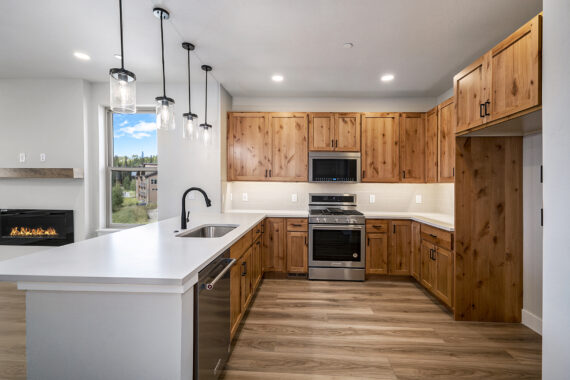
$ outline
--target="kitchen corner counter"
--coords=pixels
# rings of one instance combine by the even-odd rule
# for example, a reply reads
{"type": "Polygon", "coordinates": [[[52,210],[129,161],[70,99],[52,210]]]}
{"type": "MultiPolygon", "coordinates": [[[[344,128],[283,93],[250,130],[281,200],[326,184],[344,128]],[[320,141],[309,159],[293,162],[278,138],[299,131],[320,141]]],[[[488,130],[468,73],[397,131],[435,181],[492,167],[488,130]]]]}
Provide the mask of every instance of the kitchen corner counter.
{"type": "Polygon", "coordinates": [[[416,221],[425,224],[447,231],[452,232],[454,231],[454,216],[452,215],[437,213],[424,213],[402,212],[387,212],[365,211],[364,214],[366,219],[404,219],[416,221]]]}
{"type": "Polygon", "coordinates": [[[226,213],[233,214],[250,214],[252,213],[263,214],[267,217],[284,218],[307,218],[309,214],[307,210],[253,210],[235,209],[227,210],[226,213]]]}

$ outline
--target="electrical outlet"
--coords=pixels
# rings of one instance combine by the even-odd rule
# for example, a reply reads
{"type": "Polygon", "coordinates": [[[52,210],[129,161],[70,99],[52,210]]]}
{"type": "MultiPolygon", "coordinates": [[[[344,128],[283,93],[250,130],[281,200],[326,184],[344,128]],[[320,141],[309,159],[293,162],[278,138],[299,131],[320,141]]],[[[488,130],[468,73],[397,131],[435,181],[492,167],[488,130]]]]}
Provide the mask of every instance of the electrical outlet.
{"type": "Polygon", "coordinates": [[[46,160],[46,154],[44,153],[40,153],[40,162],[45,162],[46,160]]]}
{"type": "Polygon", "coordinates": [[[369,199],[369,203],[375,203],[375,196],[374,194],[370,194],[369,199]]]}
{"type": "Polygon", "coordinates": [[[248,201],[248,193],[242,193],[242,201],[248,201]]]}
{"type": "Polygon", "coordinates": [[[26,161],[26,153],[20,153],[19,156],[19,162],[21,163],[25,163],[26,161]]]}
{"type": "Polygon", "coordinates": [[[422,196],[421,194],[417,194],[416,197],[416,202],[417,204],[421,204],[422,202],[422,196]]]}
{"type": "Polygon", "coordinates": [[[291,194],[291,201],[293,202],[297,202],[298,198],[296,193],[292,193],[294,194],[291,194]]]}

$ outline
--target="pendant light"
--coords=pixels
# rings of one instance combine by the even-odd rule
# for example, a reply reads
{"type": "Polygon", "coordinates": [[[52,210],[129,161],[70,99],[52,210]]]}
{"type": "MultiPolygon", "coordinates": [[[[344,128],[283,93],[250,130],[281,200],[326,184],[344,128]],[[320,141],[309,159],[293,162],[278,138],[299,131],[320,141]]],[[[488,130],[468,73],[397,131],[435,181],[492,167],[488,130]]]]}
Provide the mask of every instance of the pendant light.
{"type": "Polygon", "coordinates": [[[204,123],[199,125],[202,127],[202,139],[205,145],[212,145],[213,136],[212,125],[208,124],[207,119],[207,105],[208,83],[208,72],[212,71],[212,67],[208,65],[202,65],[201,67],[205,72],[205,114],[204,123]]]}
{"type": "Polygon", "coordinates": [[[121,68],[113,68],[109,70],[110,90],[110,103],[111,111],[117,113],[123,113],[127,114],[136,112],[136,78],[135,74],[129,71],[124,68],[123,30],[122,7],[122,0],[119,0],[120,30],[121,58],[121,68]]]}
{"type": "Polygon", "coordinates": [[[188,99],[189,111],[183,114],[184,121],[183,132],[183,139],[193,140],[197,139],[198,135],[198,129],[195,122],[198,117],[199,116],[191,112],[191,80],[190,57],[190,52],[194,50],[195,46],[192,44],[187,42],[183,42],[182,47],[187,50],[188,82],[188,99]]]}
{"type": "Polygon", "coordinates": [[[154,8],[153,12],[156,17],[160,19],[161,41],[162,67],[162,73],[163,95],[155,98],[156,102],[156,117],[157,129],[164,130],[170,130],[175,128],[174,113],[174,105],[175,103],[173,99],[166,96],[165,72],[164,51],[163,21],[169,19],[169,12],[162,8],[154,8]]]}

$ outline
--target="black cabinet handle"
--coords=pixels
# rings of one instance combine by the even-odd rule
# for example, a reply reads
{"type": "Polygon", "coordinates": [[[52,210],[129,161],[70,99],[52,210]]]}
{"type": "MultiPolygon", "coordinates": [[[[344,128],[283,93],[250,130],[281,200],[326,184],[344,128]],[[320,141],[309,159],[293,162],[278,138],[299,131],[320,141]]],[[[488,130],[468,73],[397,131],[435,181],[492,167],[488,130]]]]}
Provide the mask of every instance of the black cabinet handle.
{"type": "Polygon", "coordinates": [[[338,140],[335,140],[335,147],[338,147],[338,140]]]}
{"type": "Polygon", "coordinates": [[[370,238],[367,238],[367,246],[371,245],[370,244],[370,238]]]}
{"type": "Polygon", "coordinates": [[[334,147],[334,139],[331,139],[331,147],[334,147]]]}
{"type": "Polygon", "coordinates": [[[261,232],[259,228],[258,230],[257,228],[256,233],[260,233],[261,232]]]}
{"type": "Polygon", "coordinates": [[[272,175],[271,172],[272,174],[272,170],[270,169],[269,169],[269,177],[273,176],[272,175]]]}
{"type": "Polygon", "coordinates": [[[484,111],[484,103],[481,103],[480,106],[480,117],[483,118],[485,116],[484,111]]]}
{"type": "Polygon", "coordinates": [[[246,267],[247,262],[244,261],[242,264],[242,276],[246,276],[247,272],[247,265],[246,267]]]}
{"type": "Polygon", "coordinates": [[[269,176],[268,175],[268,171],[266,168],[265,173],[265,177],[269,176]]]}
{"type": "Polygon", "coordinates": [[[258,245],[260,245],[260,241],[258,240],[256,243],[256,245],[260,246],[258,245]]]}
{"type": "Polygon", "coordinates": [[[297,227],[301,227],[304,225],[300,224],[291,224],[292,226],[297,227]]]}
{"type": "Polygon", "coordinates": [[[406,174],[405,171],[406,170],[402,171],[403,178],[405,179],[406,174]]]}
{"type": "Polygon", "coordinates": [[[393,233],[396,233],[396,225],[393,225],[393,233]]]}
{"type": "Polygon", "coordinates": [[[434,234],[430,234],[428,235],[434,238],[436,238],[438,237],[434,234]]]}
{"type": "Polygon", "coordinates": [[[490,116],[490,113],[488,113],[488,105],[490,105],[490,101],[486,101],[484,104],[484,108],[485,114],[486,116],[490,116]]]}
{"type": "Polygon", "coordinates": [[[362,173],[362,178],[365,178],[365,170],[363,170],[362,173]]]}

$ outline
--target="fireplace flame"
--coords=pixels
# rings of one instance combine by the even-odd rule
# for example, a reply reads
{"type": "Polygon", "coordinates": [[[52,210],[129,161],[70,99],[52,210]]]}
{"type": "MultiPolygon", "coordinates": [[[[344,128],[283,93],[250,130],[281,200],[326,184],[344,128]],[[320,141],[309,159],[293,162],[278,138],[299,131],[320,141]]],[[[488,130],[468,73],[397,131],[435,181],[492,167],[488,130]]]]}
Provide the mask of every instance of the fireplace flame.
{"type": "Polygon", "coordinates": [[[19,227],[13,227],[10,232],[10,236],[17,237],[30,236],[34,237],[39,236],[57,236],[58,234],[55,228],[50,227],[46,229],[41,227],[37,228],[19,227]]]}

